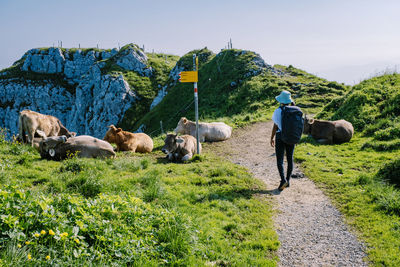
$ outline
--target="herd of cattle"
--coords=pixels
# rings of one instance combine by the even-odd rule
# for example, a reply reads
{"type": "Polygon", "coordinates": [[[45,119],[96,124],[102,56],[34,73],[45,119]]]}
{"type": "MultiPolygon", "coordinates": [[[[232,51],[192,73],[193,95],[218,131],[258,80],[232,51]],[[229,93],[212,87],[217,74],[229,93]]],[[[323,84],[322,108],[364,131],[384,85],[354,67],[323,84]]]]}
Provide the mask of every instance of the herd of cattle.
{"type": "MultiPolygon", "coordinates": [[[[63,125],[59,119],[53,116],[41,114],[30,110],[22,110],[19,115],[19,133],[16,139],[23,143],[28,143],[39,151],[42,158],[56,160],[61,160],[74,155],[81,157],[91,157],[95,158],[100,157],[115,157],[115,153],[111,143],[116,144],[116,151],[129,151],[143,153],[148,153],[153,151],[153,141],[146,133],[133,133],[125,131],[112,125],[108,126],[108,130],[105,135],[103,140],[91,136],[85,135],[77,136],[75,132],[71,132],[63,125]]],[[[167,154],[167,158],[172,161],[188,161],[197,151],[197,140],[193,137],[195,134],[195,123],[183,117],[180,120],[175,130],[176,134],[167,134],[162,151],[167,154]]],[[[231,138],[232,128],[224,123],[220,122],[212,123],[199,123],[199,138],[200,142],[210,141],[208,142],[221,141],[231,138]]],[[[201,151],[201,144],[199,144],[200,149],[201,151]]]]}
{"type": "MultiPolygon", "coordinates": [[[[53,116],[41,114],[30,110],[22,110],[19,115],[19,133],[16,139],[21,142],[30,144],[38,150],[42,158],[56,160],[61,160],[74,155],[81,157],[90,157],[94,158],[115,157],[114,149],[111,143],[116,144],[116,151],[129,151],[143,153],[148,153],[153,151],[153,140],[146,133],[133,133],[125,131],[112,125],[108,126],[108,130],[105,135],[103,140],[87,135],[83,135],[77,136],[75,132],[71,132],[66,129],[59,119],[53,116]]],[[[179,121],[174,134],[167,134],[162,151],[166,154],[168,159],[172,161],[185,161],[190,160],[197,151],[197,142],[195,138],[196,124],[184,117],[179,121]]],[[[353,126],[348,122],[344,120],[334,121],[326,121],[310,119],[305,118],[304,133],[310,135],[319,142],[328,144],[349,142],[352,137],[354,132],[353,126]]],[[[199,148],[201,153],[201,142],[213,142],[226,140],[231,137],[232,128],[223,122],[214,122],[210,123],[199,123],[199,148]]]]}

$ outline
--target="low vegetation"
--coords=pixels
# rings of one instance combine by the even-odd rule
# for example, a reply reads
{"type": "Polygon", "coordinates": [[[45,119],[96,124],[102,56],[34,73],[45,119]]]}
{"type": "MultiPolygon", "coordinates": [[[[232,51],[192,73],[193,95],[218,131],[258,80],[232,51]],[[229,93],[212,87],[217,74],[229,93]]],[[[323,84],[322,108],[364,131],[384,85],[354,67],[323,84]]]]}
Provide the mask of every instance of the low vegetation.
{"type": "MultiPolygon", "coordinates": [[[[5,266],[38,265],[42,266],[51,265],[133,265],[137,266],[180,265],[235,265],[274,266],[277,261],[276,251],[280,243],[273,228],[271,203],[257,194],[262,185],[248,174],[242,167],[227,162],[212,155],[197,157],[189,164],[179,164],[167,163],[162,153],[158,150],[150,155],[119,153],[116,159],[101,160],[72,158],[61,162],[41,160],[37,152],[28,146],[8,142],[0,138],[0,220],[0,263],[5,266]]],[[[162,143],[161,139],[156,139],[156,147],[162,143]]]]}
{"type": "Polygon", "coordinates": [[[394,186],[398,181],[400,174],[398,153],[393,151],[377,152],[371,149],[363,149],[363,144],[371,139],[357,134],[350,143],[328,146],[318,144],[308,138],[304,139],[302,144],[296,147],[295,160],[301,164],[303,170],[308,177],[316,182],[331,198],[336,205],[345,216],[347,222],[355,229],[357,234],[365,243],[370,261],[376,266],[400,266],[400,260],[398,256],[400,252],[400,190],[394,186]]]}
{"type": "Polygon", "coordinates": [[[400,89],[400,74],[390,74],[372,78],[366,80],[355,86],[344,96],[337,98],[324,108],[318,117],[335,120],[341,118],[350,121],[358,132],[362,132],[362,136],[371,137],[363,146],[364,149],[371,148],[378,151],[396,150],[400,148],[400,89]]]}
{"type": "Polygon", "coordinates": [[[365,241],[369,258],[374,266],[400,266],[400,260],[400,198],[399,179],[400,175],[399,140],[399,116],[400,74],[390,74],[366,80],[355,86],[345,95],[335,99],[316,116],[325,119],[345,119],[353,123],[356,133],[350,143],[330,146],[319,145],[309,138],[303,139],[302,144],[297,147],[295,155],[297,162],[301,163],[306,175],[318,183],[329,195],[345,216],[348,223],[353,226],[361,239],[365,241]]]}

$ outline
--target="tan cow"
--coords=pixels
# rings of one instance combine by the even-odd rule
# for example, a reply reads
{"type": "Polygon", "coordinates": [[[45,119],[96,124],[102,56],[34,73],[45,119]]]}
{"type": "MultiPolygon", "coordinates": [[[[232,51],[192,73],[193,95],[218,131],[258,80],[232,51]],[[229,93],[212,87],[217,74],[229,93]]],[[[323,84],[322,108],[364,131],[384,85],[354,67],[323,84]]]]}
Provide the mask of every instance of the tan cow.
{"type": "Polygon", "coordinates": [[[41,114],[30,110],[22,110],[19,115],[19,136],[22,138],[23,142],[27,142],[34,146],[34,136],[40,137],[44,139],[50,136],[60,136],[64,135],[68,138],[76,135],[76,133],[68,131],[63,125],[58,118],[54,117],[55,116],[41,114]],[[25,139],[27,135],[27,140],[25,139]]]}
{"type": "MultiPolygon", "coordinates": [[[[199,123],[199,141],[202,142],[208,141],[209,142],[221,141],[226,140],[230,138],[232,132],[232,128],[226,124],[222,122],[217,122],[207,123],[201,122],[203,123],[199,123]]],[[[196,137],[196,122],[191,121],[184,117],[182,117],[178,123],[177,127],[174,131],[178,134],[187,134],[196,137]]]]}
{"type": "Polygon", "coordinates": [[[55,136],[49,137],[41,141],[39,146],[39,150],[41,157],[46,159],[53,160],[62,160],[72,156],[75,156],[89,158],[102,158],[115,157],[115,153],[112,146],[107,142],[91,136],[83,135],[82,136],[72,137],[67,139],[65,136],[55,136]]]}
{"type": "Polygon", "coordinates": [[[117,128],[114,125],[108,126],[109,130],[106,133],[104,140],[110,143],[115,143],[117,146],[117,151],[130,151],[142,153],[148,153],[152,151],[153,147],[153,141],[149,136],[144,133],[133,133],[125,131],[124,132],[121,128],[117,128]]]}
{"type": "Polygon", "coordinates": [[[351,123],[345,120],[330,121],[311,119],[307,119],[307,116],[305,119],[303,134],[309,134],[318,142],[324,144],[339,144],[350,141],[354,133],[354,129],[351,123]]]}
{"type": "MultiPolygon", "coordinates": [[[[187,161],[191,159],[196,152],[197,148],[197,143],[194,137],[190,135],[186,135],[178,136],[174,134],[168,134],[164,140],[165,144],[162,149],[163,153],[167,154],[168,159],[172,161],[187,161]]],[[[201,144],[199,144],[199,149],[201,154],[201,144]]]]}

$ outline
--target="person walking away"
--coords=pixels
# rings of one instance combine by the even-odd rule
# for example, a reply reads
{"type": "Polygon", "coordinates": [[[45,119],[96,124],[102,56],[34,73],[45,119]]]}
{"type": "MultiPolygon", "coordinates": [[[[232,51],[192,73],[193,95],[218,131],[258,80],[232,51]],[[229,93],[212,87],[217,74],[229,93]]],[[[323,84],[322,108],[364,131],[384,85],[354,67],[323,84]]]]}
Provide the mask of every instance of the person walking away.
{"type": "Polygon", "coordinates": [[[272,117],[274,124],[272,131],[270,143],[272,147],[275,147],[278,169],[281,180],[278,189],[281,191],[290,185],[290,179],[293,169],[293,157],[295,145],[300,140],[303,129],[304,121],[302,117],[302,113],[299,107],[294,106],[294,103],[291,97],[291,93],[285,90],[283,90],[279,95],[274,98],[280,103],[280,107],[275,110],[272,117]],[[286,178],[284,171],[284,155],[286,151],[287,165],[286,178]]]}

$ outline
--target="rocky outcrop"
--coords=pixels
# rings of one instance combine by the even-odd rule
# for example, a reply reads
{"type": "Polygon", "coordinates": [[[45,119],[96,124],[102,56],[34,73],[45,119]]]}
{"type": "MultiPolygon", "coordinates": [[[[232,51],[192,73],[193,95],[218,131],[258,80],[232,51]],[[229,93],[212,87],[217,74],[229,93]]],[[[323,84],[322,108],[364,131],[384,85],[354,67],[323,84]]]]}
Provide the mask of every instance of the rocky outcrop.
{"type": "Polygon", "coordinates": [[[142,75],[142,76],[146,76],[148,77],[152,75],[152,68],[147,66],[147,57],[144,52],[141,51],[137,45],[129,45],[128,47],[122,50],[120,54],[117,58],[116,60],[116,64],[126,70],[134,71],[142,75]]]}
{"type": "Polygon", "coordinates": [[[120,53],[115,49],[107,51],[83,50],[72,50],[57,48],[49,48],[47,49],[31,49],[23,57],[18,67],[22,73],[27,72],[45,74],[54,74],[58,75],[56,80],[53,76],[43,80],[26,80],[16,77],[0,79],[0,127],[9,129],[11,134],[16,134],[18,130],[18,115],[21,110],[28,109],[58,117],[70,131],[74,131],[81,135],[85,134],[103,138],[109,124],[118,124],[126,111],[139,99],[134,91],[124,79],[122,75],[113,75],[101,73],[105,65],[104,59],[119,63],[125,68],[146,76],[151,75],[152,71],[146,64],[148,59],[145,54],[129,48],[120,53]],[[66,81],[60,83],[60,79],[66,81]]]}

